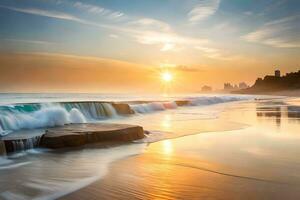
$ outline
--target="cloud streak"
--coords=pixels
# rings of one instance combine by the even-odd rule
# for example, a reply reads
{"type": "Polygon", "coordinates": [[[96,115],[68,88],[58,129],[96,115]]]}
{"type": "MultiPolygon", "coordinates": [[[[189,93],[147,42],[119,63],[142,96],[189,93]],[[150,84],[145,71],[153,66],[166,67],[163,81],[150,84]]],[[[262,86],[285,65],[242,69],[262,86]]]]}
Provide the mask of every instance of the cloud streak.
{"type": "Polygon", "coordinates": [[[258,29],[243,36],[242,35],[242,39],[248,42],[251,42],[258,43],[274,47],[281,48],[300,48],[300,41],[299,37],[300,31],[299,21],[300,19],[300,15],[294,15],[296,16],[291,16],[269,22],[258,28],[258,29]]]}
{"type": "MultiPolygon", "coordinates": [[[[148,45],[158,46],[161,52],[176,51],[186,48],[190,48],[194,49],[196,46],[200,46],[205,47],[212,42],[207,39],[188,37],[179,34],[172,30],[170,25],[162,21],[150,18],[137,18],[129,20],[125,23],[118,23],[117,21],[109,23],[105,23],[102,21],[95,22],[93,21],[84,19],[68,13],[46,10],[34,8],[23,8],[4,6],[0,6],[0,8],[3,8],[18,12],[24,13],[57,19],[70,21],[90,26],[107,29],[118,33],[118,37],[123,34],[141,44],[148,45]]],[[[101,7],[96,7],[76,2],[78,3],[73,4],[81,8],[93,13],[101,13],[106,11],[102,11],[101,7]]],[[[212,53],[204,55],[212,56],[212,53]]],[[[115,17],[120,16],[117,13],[115,17]]],[[[110,35],[116,35],[114,32],[110,35]]],[[[111,13],[115,13],[112,10],[111,13]]],[[[115,36],[109,36],[115,38],[115,36]]]]}
{"type": "Polygon", "coordinates": [[[75,7],[76,8],[82,11],[88,12],[88,13],[100,15],[106,17],[107,19],[114,20],[119,20],[127,17],[123,12],[110,10],[111,9],[103,8],[103,7],[90,4],[84,3],[80,1],[73,2],[64,0],[66,1],[60,1],[60,4],[64,4],[75,7]]]}
{"type": "Polygon", "coordinates": [[[73,3],[73,6],[79,9],[88,11],[88,12],[92,13],[101,14],[106,14],[111,12],[107,9],[97,6],[89,4],[86,4],[78,1],[78,2],[73,3]]]}
{"type": "Polygon", "coordinates": [[[144,30],[153,30],[166,31],[170,31],[171,29],[170,25],[166,23],[159,20],[154,19],[150,18],[142,18],[135,20],[128,23],[129,26],[133,26],[139,29],[144,30]]]}
{"type": "Polygon", "coordinates": [[[202,52],[202,56],[203,55],[207,57],[212,59],[225,60],[232,60],[237,59],[242,57],[240,56],[232,55],[225,51],[220,49],[210,47],[202,46],[197,46],[194,48],[202,52]]]}
{"type": "Polygon", "coordinates": [[[188,21],[192,23],[196,23],[205,19],[214,14],[218,9],[220,2],[220,0],[203,0],[193,8],[188,14],[188,21]]]}
{"type": "Polygon", "coordinates": [[[4,41],[14,42],[18,42],[31,44],[42,45],[55,45],[58,43],[48,42],[50,41],[35,40],[31,40],[15,39],[8,38],[3,40],[6,40],[4,41]]]}
{"type": "Polygon", "coordinates": [[[23,13],[29,14],[46,17],[58,19],[63,20],[71,21],[86,25],[95,26],[95,27],[111,29],[112,30],[124,31],[126,29],[123,29],[117,26],[106,24],[98,23],[80,18],[70,14],[63,12],[53,11],[41,9],[33,8],[19,8],[15,7],[5,6],[0,5],[0,8],[4,8],[10,10],[23,13]]]}
{"type": "Polygon", "coordinates": [[[37,15],[47,17],[59,19],[72,21],[79,22],[84,22],[81,19],[69,14],[67,14],[63,12],[52,11],[40,9],[34,8],[19,8],[15,7],[5,6],[0,5],[0,8],[3,8],[18,12],[29,14],[37,15]]]}

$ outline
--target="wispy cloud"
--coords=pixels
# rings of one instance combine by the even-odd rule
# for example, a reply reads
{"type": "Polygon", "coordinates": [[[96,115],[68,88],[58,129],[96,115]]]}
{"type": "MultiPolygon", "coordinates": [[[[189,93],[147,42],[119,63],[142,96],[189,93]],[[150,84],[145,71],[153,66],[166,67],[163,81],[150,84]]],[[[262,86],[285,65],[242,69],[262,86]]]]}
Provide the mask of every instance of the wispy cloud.
{"type": "Polygon", "coordinates": [[[120,37],[119,36],[115,34],[110,34],[109,37],[112,38],[116,39],[120,37]]]}
{"type": "Polygon", "coordinates": [[[218,59],[224,59],[226,58],[222,55],[220,50],[215,48],[207,47],[199,46],[197,46],[194,48],[202,52],[202,56],[203,55],[209,58],[218,59]]]}
{"type": "Polygon", "coordinates": [[[110,10],[111,9],[103,8],[103,7],[85,3],[78,1],[77,1],[73,3],[69,1],[63,1],[67,4],[71,4],[74,7],[83,11],[85,11],[94,14],[98,14],[107,18],[107,19],[114,20],[119,20],[127,17],[123,12],[110,10]]]}
{"type": "MultiPolygon", "coordinates": [[[[101,28],[108,29],[114,31],[110,37],[116,38],[114,32],[118,33],[118,37],[123,34],[139,43],[146,45],[152,45],[157,46],[163,52],[172,51],[176,51],[180,50],[184,48],[189,48],[194,49],[195,46],[206,46],[212,42],[207,39],[188,37],[179,34],[174,31],[170,25],[162,21],[151,18],[128,18],[125,23],[120,23],[117,21],[102,21],[100,20],[96,22],[78,17],[74,15],[68,13],[46,10],[34,8],[20,8],[16,7],[0,6],[0,7],[19,12],[35,15],[47,17],[75,22],[86,25],[101,28]]],[[[102,12],[100,7],[94,7],[83,4],[77,4],[76,5],[91,12],[102,12]]],[[[115,14],[116,18],[122,14],[115,14]]]]}
{"type": "Polygon", "coordinates": [[[185,72],[196,72],[203,71],[198,68],[191,67],[186,65],[180,65],[172,63],[164,62],[159,65],[161,69],[161,70],[165,71],[166,70],[178,71],[185,72]]]}
{"type": "Polygon", "coordinates": [[[8,38],[3,40],[11,42],[15,42],[20,43],[18,42],[31,44],[44,45],[54,45],[58,43],[56,43],[47,41],[39,40],[30,40],[18,39],[14,39],[8,38]]]}
{"type": "Polygon", "coordinates": [[[89,4],[83,3],[78,1],[78,2],[73,3],[73,6],[79,9],[89,11],[87,12],[101,14],[106,14],[110,12],[108,9],[102,8],[102,7],[89,4]]]}
{"type": "Polygon", "coordinates": [[[42,16],[59,19],[74,21],[78,22],[82,22],[82,20],[81,19],[69,14],[67,14],[63,12],[53,11],[40,9],[34,8],[19,8],[15,7],[5,6],[0,5],[0,8],[3,8],[18,12],[30,14],[42,16]]]}
{"type": "Polygon", "coordinates": [[[145,44],[148,45],[160,45],[161,47],[160,51],[167,51],[179,49],[185,47],[192,47],[192,48],[196,45],[206,45],[211,42],[210,41],[206,39],[194,38],[182,36],[172,31],[167,32],[153,31],[139,31],[133,35],[139,43],[145,44]]]}
{"type": "Polygon", "coordinates": [[[49,10],[40,9],[36,8],[20,8],[16,7],[4,6],[0,5],[0,8],[3,8],[18,12],[30,14],[40,16],[58,19],[76,22],[81,24],[93,26],[97,27],[110,29],[120,31],[122,31],[122,28],[113,25],[101,23],[99,23],[87,20],[68,13],[55,11],[49,10]]]}
{"type": "Polygon", "coordinates": [[[202,52],[202,56],[203,55],[207,57],[212,59],[225,60],[232,60],[240,58],[240,56],[234,55],[232,55],[225,51],[220,49],[204,46],[197,46],[194,48],[202,52]]]}
{"type": "MultiPolygon", "coordinates": [[[[29,52],[31,53],[25,52],[18,52],[14,54],[21,55],[31,55],[40,56],[55,57],[66,58],[79,59],[83,60],[98,61],[111,61],[117,64],[122,62],[123,63],[132,64],[136,64],[136,63],[113,59],[105,58],[93,56],[86,56],[71,54],[56,53],[42,52],[29,52]]],[[[141,66],[141,64],[138,65],[141,66]]]]}
{"type": "Polygon", "coordinates": [[[273,47],[282,48],[300,48],[300,40],[299,36],[300,32],[299,19],[300,21],[300,15],[294,15],[296,16],[291,16],[272,21],[266,23],[261,27],[254,31],[249,33],[246,35],[242,36],[242,37],[245,41],[258,43],[268,45],[273,47]]]}
{"type": "Polygon", "coordinates": [[[203,0],[193,8],[188,14],[188,18],[189,22],[194,23],[196,23],[207,18],[208,17],[214,14],[218,9],[220,2],[220,0],[203,0]]]}
{"type": "Polygon", "coordinates": [[[154,29],[161,31],[170,31],[171,29],[170,25],[166,23],[159,20],[158,20],[151,18],[141,18],[136,20],[135,20],[128,23],[128,25],[137,27],[138,29],[149,30],[156,30],[154,29]]]}
{"type": "Polygon", "coordinates": [[[86,12],[91,14],[95,14],[100,15],[108,19],[120,20],[122,18],[126,18],[127,16],[122,12],[118,11],[114,11],[97,5],[90,4],[80,1],[61,0],[55,0],[55,2],[56,4],[62,6],[60,5],[70,6],[75,8],[81,11],[86,12]]]}
{"type": "Polygon", "coordinates": [[[124,16],[124,13],[120,12],[114,12],[110,14],[109,17],[111,19],[118,19],[124,16]]]}
{"type": "Polygon", "coordinates": [[[185,38],[175,33],[172,29],[170,25],[162,21],[150,18],[139,18],[141,19],[134,20],[127,23],[126,26],[132,30],[136,30],[135,31],[132,35],[135,39],[138,42],[142,44],[149,45],[159,45],[160,47],[160,51],[164,52],[169,51],[176,51],[180,49],[182,45],[189,43],[187,38],[185,38]]]}

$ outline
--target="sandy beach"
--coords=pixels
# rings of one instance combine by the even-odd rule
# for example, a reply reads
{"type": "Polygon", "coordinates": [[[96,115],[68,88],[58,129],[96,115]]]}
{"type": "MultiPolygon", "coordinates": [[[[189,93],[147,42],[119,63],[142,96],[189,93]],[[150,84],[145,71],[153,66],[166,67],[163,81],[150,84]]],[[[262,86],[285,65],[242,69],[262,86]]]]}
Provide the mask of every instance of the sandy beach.
{"type": "Polygon", "coordinates": [[[282,99],[274,101],[266,101],[246,102],[229,105],[220,116],[220,120],[245,124],[236,130],[209,132],[151,143],[146,149],[144,153],[117,161],[110,165],[108,173],[100,180],[82,189],[63,197],[62,199],[279,199],[297,199],[300,195],[299,187],[300,181],[300,169],[299,164],[300,160],[298,155],[300,136],[298,132],[299,128],[299,112],[296,108],[299,103],[298,99],[282,99]]]}

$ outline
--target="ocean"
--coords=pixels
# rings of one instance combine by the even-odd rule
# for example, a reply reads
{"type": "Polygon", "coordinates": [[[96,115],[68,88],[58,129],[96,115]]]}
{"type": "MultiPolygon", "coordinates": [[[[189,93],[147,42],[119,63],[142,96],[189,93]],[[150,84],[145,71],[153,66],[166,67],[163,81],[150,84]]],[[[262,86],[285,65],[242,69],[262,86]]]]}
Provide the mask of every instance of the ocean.
{"type": "MultiPolygon", "coordinates": [[[[294,132],[300,127],[298,120],[298,101],[290,98],[246,95],[237,95],[213,94],[207,95],[193,94],[164,96],[160,95],[139,96],[135,95],[93,94],[1,94],[0,121],[2,137],[7,137],[11,134],[31,134],[35,131],[71,123],[119,123],[140,125],[150,133],[146,138],[127,144],[102,148],[91,147],[72,151],[42,149],[22,144],[18,152],[0,157],[0,199],[51,199],[62,198],[66,195],[78,194],[82,189],[93,187],[93,184],[100,184],[99,193],[102,199],[108,199],[113,195],[122,200],[122,192],[128,193],[128,197],[136,198],[136,188],[131,188],[117,178],[126,174],[126,181],[138,184],[143,184],[150,188],[156,186],[151,184],[165,175],[155,171],[162,169],[154,167],[147,168],[147,164],[152,165],[163,161],[173,166],[176,158],[176,166],[180,160],[180,165],[203,169],[210,173],[239,178],[247,181],[260,180],[267,182],[287,182],[298,183],[298,177],[286,179],[299,171],[294,165],[300,160],[290,155],[300,150],[297,144],[291,141],[300,138],[294,132]],[[136,114],[130,115],[119,115],[110,102],[126,102],[136,114]],[[113,172],[117,177],[112,178],[114,186],[103,185],[111,175],[112,166],[116,165],[120,172],[126,168],[145,167],[142,171],[129,171],[117,176],[118,172],[113,172]],[[285,153],[278,153],[276,148],[280,145],[276,134],[284,134],[283,144],[289,145],[285,153]],[[267,168],[258,163],[257,158],[262,159],[265,166],[272,167],[274,172],[278,172],[275,178],[266,172],[267,168]],[[177,100],[188,100],[191,104],[183,106],[177,106],[177,100]],[[288,171],[280,172],[283,166],[276,163],[283,160],[288,171]],[[150,172],[148,179],[139,180],[135,178],[143,175],[147,177],[145,170],[150,172]],[[144,163],[136,159],[147,158],[144,163]],[[109,187],[115,187],[119,189],[114,191],[109,187]],[[210,163],[219,164],[217,168],[210,163]],[[273,157],[277,153],[281,158],[273,157]],[[119,162],[125,162],[124,168],[119,162]],[[156,172],[156,177],[150,174],[156,172]],[[152,160],[150,164],[149,156],[152,160]]],[[[159,197],[166,200],[176,194],[179,199],[185,194],[168,189],[170,193],[159,197]]],[[[198,197],[193,182],[189,182],[190,186],[189,190],[193,191],[191,198],[198,197]]],[[[146,199],[156,196],[155,191],[148,193],[140,189],[146,199]]],[[[80,192],[80,195],[97,195],[89,192],[80,192]]],[[[168,185],[160,184],[162,188],[168,185]]],[[[167,170],[171,174],[175,172],[167,170]]]]}

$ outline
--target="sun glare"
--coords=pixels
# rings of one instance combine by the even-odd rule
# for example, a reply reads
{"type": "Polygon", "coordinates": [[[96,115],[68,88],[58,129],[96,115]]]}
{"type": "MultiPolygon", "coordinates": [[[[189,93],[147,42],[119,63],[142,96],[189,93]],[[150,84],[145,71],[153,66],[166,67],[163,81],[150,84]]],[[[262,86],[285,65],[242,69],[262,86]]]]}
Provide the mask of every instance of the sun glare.
{"type": "Polygon", "coordinates": [[[162,80],[165,82],[169,82],[173,80],[173,75],[169,72],[163,72],[161,76],[162,80]]]}

